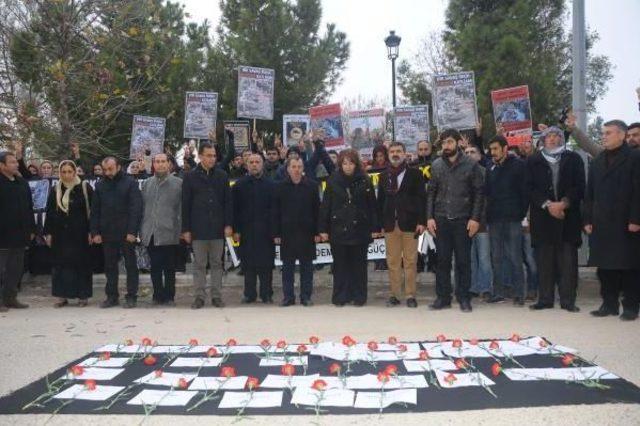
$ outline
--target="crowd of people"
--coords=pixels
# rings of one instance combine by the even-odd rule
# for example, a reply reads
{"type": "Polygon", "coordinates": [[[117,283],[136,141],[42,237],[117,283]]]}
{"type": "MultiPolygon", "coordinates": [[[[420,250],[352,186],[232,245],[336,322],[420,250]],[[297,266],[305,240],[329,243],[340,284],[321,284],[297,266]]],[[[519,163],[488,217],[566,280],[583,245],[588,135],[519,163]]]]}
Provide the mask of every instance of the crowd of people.
{"type": "MultiPolygon", "coordinates": [[[[126,277],[125,309],[137,306],[139,278],[135,246],[142,244],[149,254],[154,305],[175,305],[175,279],[180,250],[188,246],[193,255],[194,310],[202,308],[209,299],[214,307],[226,306],[221,294],[225,240],[232,237],[238,244],[244,283],[243,304],[273,303],[273,274],[277,245],[282,266],[282,306],[313,305],[314,262],[317,242],[329,242],[332,250],[333,305],[363,306],[367,303],[368,246],[375,239],[384,237],[390,286],[387,306],[416,307],[418,263],[436,271],[436,293],[431,310],[450,308],[454,297],[463,312],[472,312],[472,299],[523,306],[527,300],[537,299],[529,307],[536,311],[555,307],[557,287],[560,308],[577,313],[578,251],[585,231],[590,241],[590,264],[596,267],[601,286],[602,306],[590,314],[599,317],[618,315],[625,320],[637,319],[640,299],[640,122],[628,126],[618,119],[604,123],[602,143],[592,142],[577,126],[571,114],[562,127],[540,125],[542,133],[537,147],[531,140],[513,147],[501,130],[484,144],[481,126],[469,135],[451,128],[441,132],[435,147],[430,141],[419,141],[416,155],[410,155],[402,143],[389,141],[375,147],[370,161],[364,162],[356,150],[326,151],[321,131],[307,136],[300,146],[283,147],[280,141],[268,146],[254,134],[252,146],[236,155],[231,132],[227,136],[231,143],[224,157],[215,141],[202,141],[195,152],[185,148],[183,165],[167,152],[136,160],[126,167],[112,155],[95,164],[88,163],[74,143],[71,158],[60,162],[49,196],[42,233],[51,254],[51,283],[56,307],[63,307],[76,298],[83,307],[92,296],[93,256],[100,255],[107,281],[102,309],[121,304],[118,287],[119,259],[124,258],[126,277]],[[586,179],[584,159],[565,145],[570,134],[593,157],[586,179]],[[435,252],[424,257],[418,246],[418,237],[427,231],[435,240],[435,252]],[[301,277],[298,296],[294,287],[296,267],[301,277]]],[[[15,151],[0,152],[0,280],[4,302],[0,310],[28,307],[16,298],[24,267],[25,250],[37,232],[28,180],[54,177],[54,163],[24,164],[21,144],[14,143],[15,151]]]]}

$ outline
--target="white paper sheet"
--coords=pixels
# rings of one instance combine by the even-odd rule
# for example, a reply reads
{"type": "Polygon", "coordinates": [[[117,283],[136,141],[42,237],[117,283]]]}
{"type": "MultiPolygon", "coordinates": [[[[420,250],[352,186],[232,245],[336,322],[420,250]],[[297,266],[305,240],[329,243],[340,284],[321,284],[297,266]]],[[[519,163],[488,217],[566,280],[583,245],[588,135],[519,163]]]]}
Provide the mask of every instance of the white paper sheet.
{"type": "Polygon", "coordinates": [[[417,405],[417,393],[416,389],[401,389],[399,390],[386,391],[382,394],[381,392],[357,392],[355,401],[354,408],[377,409],[382,405],[382,408],[386,408],[395,403],[417,405]]]}
{"type": "Polygon", "coordinates": [[[171,363],[170,367],[193,367],[197,368],[204,367],[216,367],[220,365],[222,358],[220,357],[211,357],[213,358],[205,357],[192,358],[186,357],[178,357],[171,363]]]}
{"type": "Polygon", "coordinates": [[[442,352],[442,343],[434,342],[421,342],[421,346],[428,352],[430,358],[444,358],[445,356],[442,352]]]}
{"type": "Polygon", "coordinates": [[[548,342],[546,342],[548,346],[541,346],[541,342],[546,339],[538,336],[534,336],[534,337],[523,339],[518,343],[521,345],[526,346],[536,350],[538,354],[570,353],[575,354],[579,352],[575,349],[561,345],[548,345],[548,342]]]}
{"type": "Polygon", "coordinates": [[[116,344],[108,344],[98,348],[93,351],[96,352],[129,353],[127,354],[140,353],[145,352],[145,350],[150,350],[153,348],[150,346],[146,347],[141,345],[136,344],[132,345],[116,344]]]}
{"type": "Polygon", "coordinates": [[[156,377],[155,372],[152,372],[138,379],[134,380],[135,383],[140,383],[150,385],[164,386],[173,387],[177,387],[180,379],[183,378],[188,382],[191,382],[198,375],[194,374],[173,373],[167,372],[163,372],[160,377],[156,377]]]}
{"type": "Polygon", "coordinates": [[[324,407],[353,407],[355,392],[351,390],[332,388],[325,390],[320,401],[319,402],[320,392],[310,387],[298,387],[294,392],[291,400],[291,404],[297,405],[314,406],[318,405],[324,407]]]}
{"type": "Polygon", "coordinates": [[[92,379],[98,381],[107,380],[111,380],[117,376],[125,370],[122,368],[106,368],[92,367],[84,368],[83,374],[76,376],[68,372],[64,377],[71,380],[83,380],[92,379]]]}
{"type": "Polygon", "coordinates": [[[123,367],[129,360],[129,358],[111,358],[104,360],[99,359],[101,358],[95,357],[90,357],[78,364],[83,367],[95,367],[106,368],[123,367]]]}
{"type": "Polygon", "coordinates": [[[251,392],[229,392],[225,392],[219,405],[219,408],[240,408],[244,407],[251,408],[260,408],[279,407],[282,405],[283,393],[282,391],[264,391],[249,393],[251,392]]]}
{"type": "Polygon", "coordinates": [[[618,379],[619,377],[598,366],[590,367],[550,368],[522,368],[504,369],[503,372],[508,378],[514,381],[554,380],[573,381],[595,380],[604,379],[618,379]]]}
{"type": "Polygon", "coordinates": [[[403,361],[403,363],[407,372],[422,372],[430,370],[452,371],[457,369],[453,361],[448,360],[436,359],[430,360],[407,360],[403,361]]]}
{"type": "MultiPolygon", "coordinates": [[[[383,384],[385,389],[398,389],[421,388],[427,388],[428,385],[424,375],[402,375],[395,377],[390,377],[389,381],[383,384]]],[[[371,374],[366,374],[359,376],[348,376],[346,380],[346,387],[349,389],[380,389],[383,383],[378,380],[377,375],[371,374]]]]}
{"type": "Polygon", "coordinates": [[[439,383],[441,387],[446,388],[452,388],[472,386],[483,386],[481,385],[490,386],[496,384],[482,373],[464,373],[454,374],[456,379],[453,383],[450,383],[445,380],[449,373],[440,371],[436,371],[435,373],[439,383]]]}
{"type": "Polygon", "coordinates": [[[191,383],[188,390],[216,390],[220,389],[227,390],[240,390],[244,389],[248,378],[247,376],[238,376],[229,378],[221,377],[196,377],[191,383]]]}
{"type": "Polygon", "coordinates": [[[276,375],[268,374],[259,387],[266,388],[275,388],[279,389],[286,388],[305,387],[310,387],[313,382],[314,381],[319,378],[319,374],[310,375],[304,376],[294,376],[276,375]]]}
{"type": "Polygon", "coordinates": [[[146,389],[143,390],[126,404],[130,405],[147,405],[170,406],[186,406],[189,402],[198,392],[194,391],[174,390],[154,390],[146,389]]]}
{"type": "MultiPolygon", "coordinates": [[[[281,366],[287,363],[284,358],[277,357],[273,357],[268,359],[264,358],[260,360],[259,367],[266,367],[281,366]]],[[[291,365],[298,366],[308,365],[308,356],[291,356],[288,361],[291,365]]]]}
{"type": "Polygon", "coordinates": [[[96,385],[95,390],[89,390],[82,384],[76,384],[53,396],[57,399],[72,399],[96,401],[105,401],[118,393],[125,388],[122,386],[118,386],[96,385]]]}

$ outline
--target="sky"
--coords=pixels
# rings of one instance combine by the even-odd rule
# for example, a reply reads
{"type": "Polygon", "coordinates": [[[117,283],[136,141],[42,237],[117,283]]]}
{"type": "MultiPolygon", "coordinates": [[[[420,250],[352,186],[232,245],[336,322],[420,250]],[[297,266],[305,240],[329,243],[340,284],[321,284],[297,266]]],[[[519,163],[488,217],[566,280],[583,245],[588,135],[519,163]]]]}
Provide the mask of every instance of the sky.
{"type": "MultiPolygon", "coordinates": [[[[343,76],[343,82],[336,90],[331,100],[336,102],[359,97],[378,100],[390,106],[391,92],[391,67],[383,40],[392,29],[402,38],[400,49],[400,59],[413,57],[421,41],[427,34],[444,28],[444,14],[448,0],[323,0],[323,23],[334,22],[338,29],[345,32],[351,45],[351,55],[343,76]]],[[[640,86],[640,0],[585,0],[586,25],[600,34],[600,40],[594,47],[594,53],[608,55],[613,65],[613,77],[609,84],[607,94],[596,103],[597,114],[607,119],[619,118],[629,122],[640,121],[640,113],[635,89],[640,86]]],[[[214,28],[219,23],[220,13],[217,0],[180,0],[195,20],[201,21],[207,18],[214,28]]]]}

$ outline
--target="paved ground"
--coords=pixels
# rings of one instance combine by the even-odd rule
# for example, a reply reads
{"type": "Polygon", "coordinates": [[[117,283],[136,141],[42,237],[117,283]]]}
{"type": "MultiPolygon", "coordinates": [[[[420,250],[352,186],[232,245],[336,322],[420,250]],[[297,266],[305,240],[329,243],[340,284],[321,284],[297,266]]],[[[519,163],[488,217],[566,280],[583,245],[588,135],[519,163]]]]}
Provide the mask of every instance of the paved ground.
{"type": "MultiPolygon", "coordinates": [[[[193,337],[205,342],[219,343],[233,337],[242,343],[257,343],[263,338],[305,341],[313,334],[325,340],[337,340],[347,333],[359,340],[384,339],[391,335],[408,340],[433,338],[440,333],[453,337],[505,337],[516,331],[523,335],[542,335],[555,342],[580,349],[583,356],[640,385],[640,344],[639,333],[640,321],[625,323],[616,318],[596,319],[587,314],[599,305],[598,285],[591,270],[582,269],[578,303],[582,313],[571,314],[561,310],[535,312],[507,304],[495,306],[475,302],[473,314],[463,314],[456,308],[441,312],[429,312],[425,306],[434,298],[433,274],[421,273],[417,309],[403,307],[389,308],[384,307],[386,278],[384,273],[371,273],[369,305],[362,308],[351,307],[337,308],[329,304],[331,278],[326,268],[316,274],[316,306],[309,308],[298,306],[283,308],[273,305],[240,306],[241,278],[232,273],[225,277],[224,297],[229,306],[223,309],[206,308],[199,311],[190,310],[189,276],[180,276],[178,282],[178,306],[174,308],[153,308],[149,306],[148,276],[142,276],[142,297],[138,309],[126,310],[119,308],[100,310],[96,305],[102,299],[104,280],[96,276],[95,296],[89,307],[54,309],[49,294],[48,279],[39,277],[26,283],[21,299],[32,305],[31,309],[0,314],[0,378],[0,394],[6,394],[85,354],[101,344],[148,336],[162,343],[179,343],[193,337]]],[[[480,424],[503,425],[518,423],[578,425],[587,424],[640,425],[640,405],[610,404],[608,405],[452,412],[429,414],[354,416],[323,416],[321,424],[449,424],[458,425],[480,424]]],[[[59,416],[52,418],[49,424],[136,424],[143,416],[59,416]]],[[[147,424],[193,424],[205,422],[230,423],[233,418],[157,416],[150,418],[147,424]]],[[[253,417],[250,424],[308,424],[314,417],[253,417]]],[[[43,424],[49,416],[18,415],[0,417],[0,424],[43,424]]],[[[276,300],[281,296],[281,289],[276,287],[276,300]]]]}

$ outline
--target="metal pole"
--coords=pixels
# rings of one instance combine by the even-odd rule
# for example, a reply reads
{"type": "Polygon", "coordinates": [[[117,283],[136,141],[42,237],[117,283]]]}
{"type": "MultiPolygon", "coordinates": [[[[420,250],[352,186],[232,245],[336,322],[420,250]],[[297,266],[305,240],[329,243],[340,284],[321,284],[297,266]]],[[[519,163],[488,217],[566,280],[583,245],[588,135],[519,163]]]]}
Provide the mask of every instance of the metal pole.
{"type": "MultiPolygon", "coordinates": [[[[395,65],[395,58],[392,58],[392,103],[393,109],[392,114],[395,114],[396,100],[396,86],[395,65]]],[[[392,138],[395,143],[395,128],[394,121],[392,118],[392,138]]]]}
{"type": "Polygon", "coordinates": [[[573,55],[572,94],[572,103],[573,111],[576,116],[578,126],[581,130],[586,132],[587,127],[586,104],[586,45],[584,0],[573,0],[573,40],[572,51],[573,55]]]}

